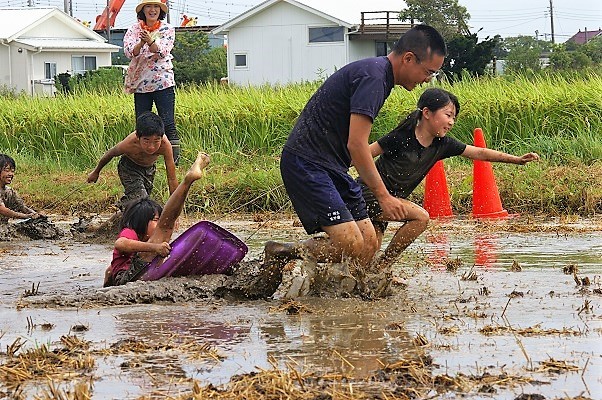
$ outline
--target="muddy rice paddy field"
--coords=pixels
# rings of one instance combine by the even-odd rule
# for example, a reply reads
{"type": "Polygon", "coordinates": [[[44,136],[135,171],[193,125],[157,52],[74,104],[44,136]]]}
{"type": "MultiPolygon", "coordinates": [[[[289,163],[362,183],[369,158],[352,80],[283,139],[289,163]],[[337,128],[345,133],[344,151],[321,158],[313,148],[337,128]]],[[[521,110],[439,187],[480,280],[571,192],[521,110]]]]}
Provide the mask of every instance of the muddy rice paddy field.
{"type": "MultiPolygon", "coordinates": [[[[113,290],[113,303],[98,302],[103,273],[111,258],[112,243],[87,243],[68,236],[49,241],[15,240],[0,242],[0,399],[366,399],[602,399],[602,221],[515,218],[507,221],[485,222],[459,219],[436,223],[410,247],[394,269],[393,295],[382,299],[308,297],[285,300],[279,290],[272,298],[259,300],[204,297],[199,278],[172,278],[153,283],[135,282],[113,290]],[[78,297],[79,302],[56,301],[78,297]]],[[[290,240],[307,237],[290,216],[245,216],[217,223],[239,236],[251,248],[245,260],[260,259],[265,240],[290,240]]],[[[181,229],[194,222],[182,220],[181,229]]]]}

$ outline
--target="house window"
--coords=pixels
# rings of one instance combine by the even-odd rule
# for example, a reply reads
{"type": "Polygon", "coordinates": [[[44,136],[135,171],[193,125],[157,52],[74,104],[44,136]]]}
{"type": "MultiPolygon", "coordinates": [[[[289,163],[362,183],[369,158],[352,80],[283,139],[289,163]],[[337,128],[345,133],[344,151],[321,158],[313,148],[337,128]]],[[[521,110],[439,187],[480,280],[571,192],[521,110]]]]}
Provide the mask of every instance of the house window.
{"type": "Polygon", "coordinates": [[[234,57],[234,61],[235,61],[234,66],[235,68],[244,69],[242,68],[247,68],[247,54],[235,54],[234,57]]]}
{"type": "Polygon", "coordinates": [[[55,62],[45,62],[44,64],[44,68],[45,72],[44,77],[46,79],[53,79],[57,75],[56,71],[57,67],[55,62]]]}
{"type": "Polygon", "coordinates": [[[72,56],[72,74],[83,74],[89,70],[97,70],[96,56],[72,56]]]}
{"type": "Polygon", "coordinates": [[[377,40],[376,45],[376,56],[385,56],[389,54],[394,46],[395,42],[378,42],[377,40]]]}
{"type": "Polygon", "coordinates": [[[340,26],[336,27],[309,27],[309,43],[319,43],[338,42],[342,42],[344,39],[344,27],[340,26]]]}

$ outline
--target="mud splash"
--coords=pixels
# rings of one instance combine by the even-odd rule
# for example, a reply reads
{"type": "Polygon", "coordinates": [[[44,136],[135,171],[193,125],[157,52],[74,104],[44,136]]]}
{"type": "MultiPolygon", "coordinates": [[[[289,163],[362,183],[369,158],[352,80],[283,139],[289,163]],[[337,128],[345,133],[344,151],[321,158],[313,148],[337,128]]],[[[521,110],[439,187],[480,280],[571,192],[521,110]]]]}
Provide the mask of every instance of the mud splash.
{"type": "Polygon", "coordinates": [[[352,278],[344,264],[321,265],[307,260],[292,261],[285,265],[275,263],[265,266],[261,260],[244,261],[233,267],[230,274],[218,274],[199,276],[167,278],[156,281],[137,281],[121,286],[81,289],[76,293],[53,293],[39,294],[35,288],[25,293],[18,304],[18,308],[31,307],[57,307],[86,308],[138,304],[169,303],[184,303],[210,298],[224,298],[230,300],[251,300],[277,298],[286,299],[294,299],[307,296],[316,296],[324,298],[357,297],[372,299],[388,296],[392,293],[391,286],[391,271],[375,274],[364,274],[360,277],[352,278]]]}
{"type": "Polygon", "coordinates": [[[191,302],[209,298],[252,299],[268,298],[274,293],[280,283],[281,277],[272,270],[263,268],[263,264],[258,260],[246,262],[242,262],[233,269],[231,275],[218,274],[190,277],[168,278],[155,281],[135,281],[122,286],[95,289],[95,288],[82,289],[77,293],[57,293],[23,297],[19,303],[19,307],[35,306],[40,307],[62,307],[85,308],[138,304],[169,303],[180,303],[191,302]]]}
{"type": "Polygon", "coordinates": [[[25,238],[28,238],[32,240],[42,240],[47,239],[51,240],[58,239],[65,234],[58,227],[45,216],[41,216],[35,219],[27,219],[16,223],[0,224],[0,241],[21,240],[25,238]]]}

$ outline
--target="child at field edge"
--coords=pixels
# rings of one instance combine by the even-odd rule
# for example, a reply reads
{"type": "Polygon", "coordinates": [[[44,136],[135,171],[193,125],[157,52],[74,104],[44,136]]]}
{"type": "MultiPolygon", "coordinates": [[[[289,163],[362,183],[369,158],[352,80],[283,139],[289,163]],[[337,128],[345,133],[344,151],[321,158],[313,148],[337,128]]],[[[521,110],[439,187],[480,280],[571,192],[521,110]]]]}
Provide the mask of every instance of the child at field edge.
{"type": "Polygon", "coordinates": [[[178,184],[172,147],[165,133],[164,124],[161,118],[155,113],[148,111],[141,114],[136,120],[136,130],[130,134],[126,138],[110,149],[102,156],[94,170],[87,176],[87,183],[96,183],[103,167],[115,157],[121,156],[118,166],[118,174],[124,189],[124,194],[120,201],[120,210],[124,210],[125,204],[137,199],[150,196],[153,189],[153,185],[156,168],[156,160],[163,155],[170,194],[174,192],[178,184]]]}
{"type": "Polygon", "coordinates": [[[204,153],[198,153],[196,160],[185,176],[183,180],[169,198],[163,209],[158,203],[146,197],[135,200],[128,205],[123,214],[121,231],[118,236],[113,253],[113,259],[105,274],[104,287],[120,285],[136,280],[149,262],[157,255],[164,257],[169,256],[171,249],[169,242],[191,186],[195,181],[201,178],[203,169],[209,164],[209,156],[204,153]]]}
{"type": "MultiPolygon", "coordinates": [[[[374,163],[388,191],[403,203],[405,217],[396,221],[405,222],[396,232],[384,252],[372,262],[379,268],[385,268],[393,264],[402,252],[426,229],[429,219],[428,212],[416,204],[406,199],[424,178],[433,165],[439,160],[458,155],[474,160],[509,163],[522,165],[539,159],[538,154],[531,152],[520,156],[516,156],[490,149],[468,145],[446,135],[452,128],[461,107],[456,96],[449,92],[439,88],[429,88],[420,96],[416,110],[411,113],[395,129],[369,146],[373,157],[381,156],[374,163]]],[[[376,198],[359,177],[357,181],[362,185],[363,196],[366,201],[369,216],[376,230],[379,247],[382,243],[383,236],[389,221],[382,218],[382,211],[376,198]]]]}
{"type": "Polygon", "coordinates": [[[16,168],[16,164],[13,158],[5,154],[0,154],[0,224],[6,224],[10,218],[22,219],[33,218],[38,218],[40,215],[35,211],[25,205],[23,201],[15,190],[8,186],[13,180],[16,168]]]}

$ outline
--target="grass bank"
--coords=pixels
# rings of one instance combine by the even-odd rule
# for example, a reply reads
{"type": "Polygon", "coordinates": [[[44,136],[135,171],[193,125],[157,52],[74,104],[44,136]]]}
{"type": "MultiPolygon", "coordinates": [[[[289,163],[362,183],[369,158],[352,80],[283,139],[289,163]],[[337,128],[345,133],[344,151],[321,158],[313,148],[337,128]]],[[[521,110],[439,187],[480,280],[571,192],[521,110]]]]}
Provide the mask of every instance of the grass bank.
{"type": "MultiPolygon", "coordinates": [[[[550,213],[590,215],[602,211],[602,189],[600,185],[602,146],[602,74],[590,73],[584,76],[543,75],[528,79],[523,77],[468,79],[447,88],[457,94],[462,104],[461,113],[452,135],[465,142],[471,143],[473,128],[480,127],[484,129],[489,147],[517,154],[536,150],[542,157],[542,162],[522,167],[495,165],[496,178],[505,207],[514,212],[550,213]]],[[[177,93],[176,119],[184,147],[181,176],[197,150],[203,149],[212,155],[212,163],[205,180],[194,188],[188,205],[189,211],[212,212],[277,210],[288,207],[288,198],[282,186],[278,166],[278,156],[296,118],[317,87],[315,83],[272,88],[205,86],[182,88],[177,93]]],[[[121,191],[114,161],[105,168],[97,185],[85,185],[85,178],[103,152],[134,129],[133,97],[120,93],[83,93],[75,96],[63,96],[51,99],[22,97],[0,99],[0,151],[13,155],[19,164],[14,185],[31,205],[57,212],[104,211],[119,198],[121,191]]],[[[409,92],[396,87],[375,122],[373,139],[385,134],[413,109],[421,89],[409,92]]],[[[454,158],[445,162],[453,205],[457,213],[470,213],[471,193],[471,163],[454,158]]],[[[164,173],[160,170],[156,179],[157,197],[164,202],[166,191],[164,173]]],[[[421,201],[421,190],[417,189],[413,200],[421,201]]]]}

